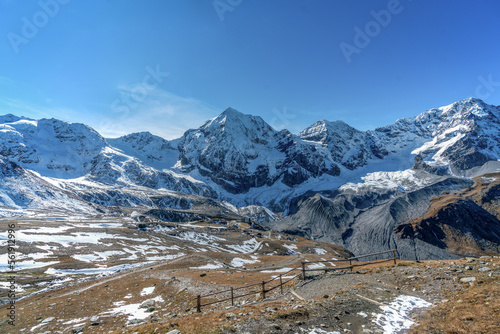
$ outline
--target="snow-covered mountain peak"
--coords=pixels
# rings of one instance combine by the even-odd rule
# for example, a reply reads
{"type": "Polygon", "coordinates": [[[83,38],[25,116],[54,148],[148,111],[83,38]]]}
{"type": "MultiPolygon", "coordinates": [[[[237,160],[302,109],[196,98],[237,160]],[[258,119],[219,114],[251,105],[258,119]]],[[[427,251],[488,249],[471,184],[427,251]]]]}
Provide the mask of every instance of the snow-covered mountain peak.
{"type": "Polygon", "coordinates": [[[155,146],[155,149],[160,149],[171,148],[171,142],[159,136],[152,134],[147,131],[143,132],[139,132],[130,134],[117,138],[111,139],[106,139],[111,143],[119,143],[117,142],[127,143],[134,148],[143,148],[147,146],[155,146]]]}
{"type": "Polygon", "coordinates": [[[154,135],[149,132],[141,132],[137,133],[134,133],[113,139],[107,139],[109,144],[119,149],[127,155],[134,156],[146,163],[150,166],[160,170],[172,168],[176,163],[179,157],[178,147],[178,140],[169,141],[161,137],[154,135]]]}
{"type": "Polygon", "coordinates": [[[418,116],[417,119],[428,118],[434,118],[442,122],[451,121],[452,119],[471,120],[479,119],[490,116],[498,117],[499,108],[487,104],[483,101],[477,98],[467,98],[442,107],[430,109],[418,116]]]}
{"type": "Polygon", "coordinates": [[[22,116],[18,116],[11,114],[7,114],[5,115],[0,115],[0,123],[2,124],[7,123],[11,123],[23,120],[29,121],[33,121],[35,120],[22,116]]]}
{"type": "Polygon", "coordinates": [[[84,175],[87,171],[88,164],[93,157],[101,151],[107,144],[106,140],[93,129],[83,124],[66,122],[55,119],[42,119],[37,121],[12,115],[6,115],[0,117],[4,122],[0,127],[0,154],[25,167],[38,172],[42,175],[63,178],[72,178],[84,175]]]}
{"type": "Polygon", "coordinates": [[[497,160],[500,156],[500,147],[498,143],[500,139],[500,107],[489,105],[476,98],[469,98],[438,108],[430,109],[414,118],[414,123],[408,118],[408,133],[416,134],[422,139],[427,139],[420,147],[415,148],[411,153],[422,155],[426,160],[439,165],[450,165],[454,174],[471,168],[480,166],[489,160],[497,160]]]}
{"type": "Polygon", "coordinates": [[[362,132],[352,127],[343,121],[340,120],[331,122],[326,120],[320,120],[305,129],[298,134],[299,137],[306,140],[326,142],[330,137],[345,138],[352,138],[356,134],[361,134],[362,132]]]}
{"type": "Polygon", "coordinates": [[[203,133],[205,137],[228,137],[236,140],[244,138],[257,140],[260,138],[269,137],[273,135],[276,131],[260,117],[242,113],[232,108],[228,108],[222,113],[216,117],[208,121],[198,129],[189,131],[194,134],[199,131],[203,133]]]}
{"type": "Polygon", "coordinates": [[[233,108],[229,107],[221,113],[221,115],[227,116],[230,117],[241,117],[246,115],[233,108]]]}

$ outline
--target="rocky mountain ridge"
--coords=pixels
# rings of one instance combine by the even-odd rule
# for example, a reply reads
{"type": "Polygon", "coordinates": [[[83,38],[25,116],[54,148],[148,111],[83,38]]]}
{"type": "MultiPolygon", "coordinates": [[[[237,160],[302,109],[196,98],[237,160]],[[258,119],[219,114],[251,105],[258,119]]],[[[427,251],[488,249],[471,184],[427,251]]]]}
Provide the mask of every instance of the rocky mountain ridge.
{"type": "MultiPolygon", "coordinates": [[[[432,197],[471,186],[470,178],[500,169],[500,108],[471,97],[440,108],[431,109],[417,116],[398,120],[393,124],[370,131],[359,131],[342,122],[318,121],[296,135],[287,130],[276,131],[260,117],[244,114],[230,108],[197,129],[188,130],[181,138],[169,140],[144,132],[107,140],[89,126],[52,119],[35,120],[11,115],[0,116],[0,154],[4,175],[2,179],[0,203],[5,209],[3,213],[21,212],[26,209],[49,210],[60,207],[80,213],[111,212],[115,206],[142,211],[179,209],[178,203],[189,197],[198,205],[204,205],[218,212],[231,211],[231,217],[253,215],[260,221],[265,220],[268,227],[343,244],[356,253],[389,248],[395,245],[393,228],[426,213],[432,197]],[[9,180],[11,169],[27,180],[23,189],[14,187],[9,180]],[[20,200],[18,194],[24,192],[29,200],[20,200]],[[47,196],[58,199],[57,203],[45,200],[47,196]]],[[[430,247],[423,256],[448,256],[439,249],[430,247]]]]}

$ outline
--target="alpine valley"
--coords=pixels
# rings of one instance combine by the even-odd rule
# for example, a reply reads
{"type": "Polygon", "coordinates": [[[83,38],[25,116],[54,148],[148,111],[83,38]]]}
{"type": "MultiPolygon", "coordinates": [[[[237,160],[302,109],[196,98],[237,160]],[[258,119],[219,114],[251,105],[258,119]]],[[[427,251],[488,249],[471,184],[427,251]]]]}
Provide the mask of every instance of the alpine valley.
{"type": "Polygon", "coordinates": [[[498,254],[500,250],[500,107],[487,104],[478,99],[470,98],[442,107],[428,110],[414,117],[401,119],[390,125],[370,131],[360,131],[341,121],[318,121],[296,135],[287,130],[276,131],[260,117],[244,114],[229,108],[197,129],[190,129],[176,140],[167,140],[147,132],[135,133],[118,138],[105,138],[89,126],[52,119],[37,120],[11,115],[0,116],[0,216],[5,217],[75,216],[130,216],[146,221],[159,220],[174,222],[215,219],[251,221],[260,228],[338,244],[357,255],[397,248],[400,258],[410,260],[441,259],[498,254]]]}

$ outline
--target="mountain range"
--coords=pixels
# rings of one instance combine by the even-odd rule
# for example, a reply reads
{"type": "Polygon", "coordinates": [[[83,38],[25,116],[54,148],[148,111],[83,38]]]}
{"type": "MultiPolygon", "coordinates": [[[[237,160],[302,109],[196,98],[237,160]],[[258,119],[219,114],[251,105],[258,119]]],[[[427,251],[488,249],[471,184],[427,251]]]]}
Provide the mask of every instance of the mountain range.
{"type": "MultiPolygon", "coordinates": [[[[414,220],[425,216],[431,206],[433,199],[446,193],[457,193],[474,186],[473,178],[500,170],[500,107],[487,104],[479,99],[470,98],[442,107],[428,110],[414,117],[400,119],[393,124],[368,131],[360,131],[341,121],[318,121],[295,135],[287,130],[276,131],[260,117],[241,113],[229,108],[197,129],[189,129],[179,139],[167,140],[147,132],[135,133],[117,138],[105,138],[89,126],[52,119],[37,120],[11,115],[0,116],[0,214],[4,216],[33,214],[112,215],[122,214],[151,215],[159,218],[175,220],[209,217],[248,217],[266,228],[280,230],[341,244],[356,253],[397,248],[402,257],[414,259],[455,257],[462,255],[455,247],[447,247],[440,238],[417,239],[415,231],[426,224],[415,224],[414,220]]],[[[478,245],[489,245],[470,249],[471,254],[492,251],[500,239],[488,240],[488,233],[473,233],[475,239],[482,238],[478,245]]],[[[497,211],[495,205],[483,209],[492,215],[488,229],[500,234],[497,211]]],[[[492,186],[496,185],[496,176],[490,176],[492,186]]],[[[482,201],[475,201],[476,205],[482,208],[482,201]]],[[[473,224],[466,229],[475,229],[473,224]]]]}

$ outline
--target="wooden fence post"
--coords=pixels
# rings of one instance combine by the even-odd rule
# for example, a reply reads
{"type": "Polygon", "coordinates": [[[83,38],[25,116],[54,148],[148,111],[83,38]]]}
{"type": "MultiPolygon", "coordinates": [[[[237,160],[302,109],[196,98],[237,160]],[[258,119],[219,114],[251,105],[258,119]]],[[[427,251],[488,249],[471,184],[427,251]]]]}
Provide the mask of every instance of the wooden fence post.
{"type": "Polygon", "coordinates": [[[393,253],[394,265],[398,264],[396,262],[396,252],[397,251],[393,250],[393,253]]]}
{"type": "Polygon", "coordinates": [[[231,305],[234,306],[234,294],[233,287],[231,287],[231,305]]]}
{"type": "Polygon", "coordinates": [[[352,261],[349,257],[349,265],[351,272],[353,270],[352,263],[352,261]]]}
{"type": "Polygon", "coordinates": [[[280,284],[281,294],[283,294],[283,285],[282,278],[282,274],[279,275],[280,280],[280,284]]]}
{"type": "Polygon", "coordinates": [[[264,300],[265,298],[266,291],[265,288],[265,281],[262,281],[262,296],[264,300]]]}
{"type": "Polygon", "coordinates": [[[305,267],[306,263],[304,262],[302,262],[302,268],[303,280],[306,280],[306,269],[305,267]]]}
{"type": "Polygon", "coordinates": [[[201,295],[198,295],[197,298],[197,312],[200,313],[201,313],[201,295]]]}

